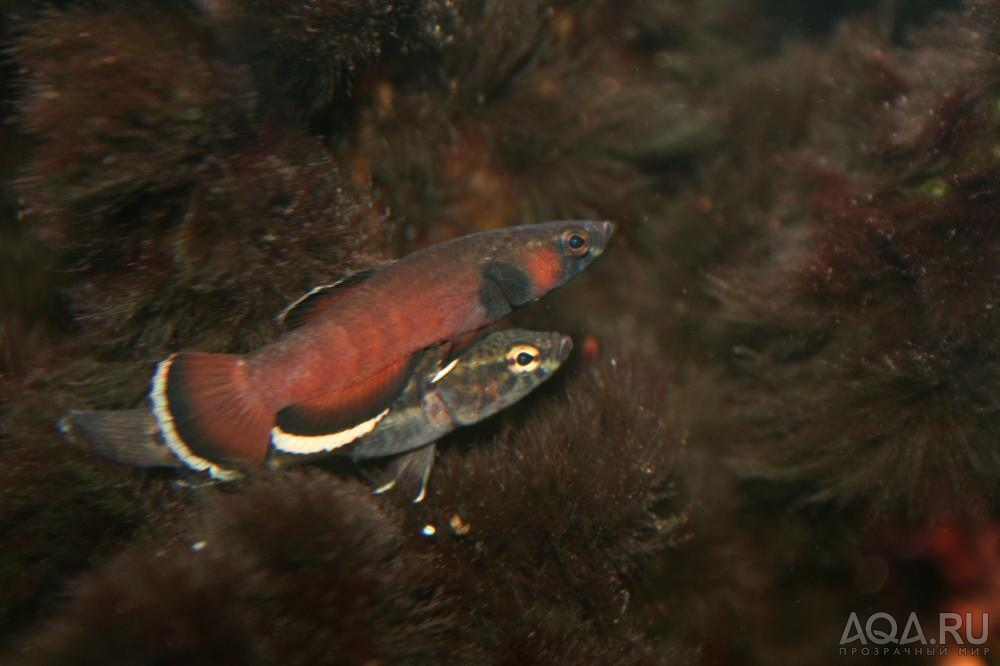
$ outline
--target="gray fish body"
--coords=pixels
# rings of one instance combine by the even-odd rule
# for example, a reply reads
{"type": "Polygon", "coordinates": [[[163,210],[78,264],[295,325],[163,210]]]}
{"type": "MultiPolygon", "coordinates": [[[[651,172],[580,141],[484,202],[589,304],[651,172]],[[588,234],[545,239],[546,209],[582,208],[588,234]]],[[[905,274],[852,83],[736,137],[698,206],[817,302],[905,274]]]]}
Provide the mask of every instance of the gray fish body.
{"type": "Polygon", "coordinates": [[[556,333],[543,333],[519,330],[509,330],[491,334],[445,365],[434,361],[435,356],[421,358],[418,372],[383,421],[370,433],[357,440],[351,451],[354,461],[393,456],[387,468],[391,479],[375,491],[381,492],[397,487],[418,503],[424,498],[435,456],[435,441],[459,427],[478,423],[520,400],[550,377],[566,358],[573,347],[570,338],[556,333]]]}
{"type": "Polygon", "coordinates": [[[538,332],[511,329],[490,334],[475,344],[455,359],[442,367],[421,361],[421,369],[382,422],[370,433],[358,439],[350,451],[354,461],[400,454],[429,444],[460,427],[475,424],[499,412],[520,400],[549,378],[567,357],[572,347],[571,339],[558,333],[538,332]],[[518,356],[527,363],[518,365],[518,356]]]}
{"type": "Polygon", "coordinates": [[[440,350],[435,348],[426,352],[417,367],[413,378],[393,405],[383,421],[370,433],[359,440],[347,451],[355,461],[395,455],[430,444],[458,427],[449,413],[443,409],[430,381],[440,369],[440,350]]]}

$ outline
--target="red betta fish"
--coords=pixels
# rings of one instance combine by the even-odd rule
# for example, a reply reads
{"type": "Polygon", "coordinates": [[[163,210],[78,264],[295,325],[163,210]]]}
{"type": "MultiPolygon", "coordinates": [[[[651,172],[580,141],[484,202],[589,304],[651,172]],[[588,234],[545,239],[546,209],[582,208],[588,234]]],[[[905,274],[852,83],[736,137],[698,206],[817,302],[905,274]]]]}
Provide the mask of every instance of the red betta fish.
{"type": "Polygon", "coordinates": [[[406,383],[420,350],[442,343],[460,344],[517,307],[535,300],[574,277],[604,250],[615,228],[610,222],[564,221],[514,227],[468,235],[415,252],[385,266],[357,273],[335,284],[316,288],[288,308],[282,317],[293,330],[256,351],[245,355],[181,352],[160,362],[153,378],[150,401],[161,432],[170,450],[190,467],[224,479],[229,474],[218,465],[261,465],[272,447],[290,453],[316,453],[340,447],[373,430],[406,383]]]}

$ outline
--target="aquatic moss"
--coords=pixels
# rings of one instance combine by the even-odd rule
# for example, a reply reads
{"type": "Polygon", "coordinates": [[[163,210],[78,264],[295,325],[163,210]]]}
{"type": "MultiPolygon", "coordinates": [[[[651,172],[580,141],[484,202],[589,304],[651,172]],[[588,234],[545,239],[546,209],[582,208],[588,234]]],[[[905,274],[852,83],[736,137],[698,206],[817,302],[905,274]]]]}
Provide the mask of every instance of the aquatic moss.
{"type": "Polygon", "coordinates": [[[965,19],[952,18],[948,36],[964,38],[945,44],[928,35],[927,45],[896,62],[897,75],[914,87],[888,117],[881,150],[872,151],[868,177],[829,173],[812,184],[811,217],[802,229],[776,237],[773,260],[721,288],[732,316],[764,326],[766,346],[749,345],[747,360],[758,390],[746,393],[760,436],[744,469],[776,478],[811,482],[813,499],[865,505],[873,512],[905,512],[918,517],[935,510],[981,511],[995,501],[997,412],[998,308],[997,232],[996,161],[982,154],[998,130],[993,103],[998,79],[990,48],[999,24],[987,8],[973,9],[965,19]],[[928,78],[925,67],[908,68],[929,59],[938,50],[936,63],[953,76],[928,78]],[[947,186],[928,189],[927,182],[936,180],[947,186]]]}
{"type": "Polygon", "coordinates": [[[422,37],[420,33],[433,18],[437,8],[433,2],[362,0],[311,0],[307,2],[293,2],[286,0],[235,0],[227,2],[205,2],[201,3],[219,30],[228,49],[253,66],[258,86],[265,98],[295,114],[311,117],[321,122],[320,112],[331,113],[334,100],[343,101],[348,97],[363,68],[378,59],[384,49],[399,49],[422,37]]]}
{"type": "Polygon", "coordinates": [[[4,500],[0,506],[0,527],[4,534],[4,547],[0,556],[0,583],[4,591],[0,601],[0,643],[8,643],[14,634],[53,612],[65,590],[67,579],[86,570],[92,563],[117,549],[120,543],[142,528],[150,519],[149,506],[139,485],[122,470],[96,466],[61,446],[57,449],[46,445],[45,441],[22,439],[17,442],[22,446],[34,445],[32,449],[12,449],[9,440],[5,442],[0,472],[4,500]]]}
{"type": "Polygon", "coordinates": [[[631,612],[631,598],[640,592],[645,569],[670,546],[684,513],[666,507],[675,462],[682,439],[670,420],[666,388],[655,364],[631,356],[611,355],[587,370],[575,373],[563,388],[557,383],[528,407],[516,410],[495,435],[462,451],[444,451],[434,473],[426,502],[405,514],[407,532],[418,535],[429,524],[437,529],[427,540],[449,574],[445,589],[459,600],[461,628],[474,641],[509,657],[509,663],[599,659],[625,663],[645,663],[655,657],[642,646],[642,626],[631,612]]]}
{"type": "Polygon", "coordinates": [[[217,350],[251,348],[275,332],[269,321],[285,304],[318,282],[373,261],[383,250],[388,227],[361,189],[344,182],[319,141],[268,124],[257,112],[257,97],[249,70],[212,56],[214,40],[199,17],[139,6],[131,9],[55,11],[27,25],[11,53],[24,70],[25,93],[18,106],[24,129],[39,138],[18,184],[26,226],[57,249],[57,267],[76,276],[64,289],[73,316],[104,345],[134,358],[148,358],[167,349],[197,344],[217,350]],[[208,326],[208,313],[222,313],[225,326],[208,326]]]}
{"type": "Polygon", "coordinates": [[[91,508],[107,541],[69,534],[66,544],[41,538],[23,548],[28,579],[45,570],[46,554],[78,540],[78,549],[21,608],[26,622],[45,614],[86,558],[128,551],[83,576],[79,593],[32,638],[52,647],[37,659],[107,658],[94,636],[112,636],[120,654],[218,660],[226,645],[241,663],[380,654],[420,661],[393,640],[432,616],[432,629],[410,647],[471,662],[502,651],[520,663],[698,660],[763,664],[821,662],[857,603],[925,614],[974,597],[946,573],[967,567],[962,556],[914,559],[908,548],[925,533],[919,522],[940,511],[994,514],[995,438],[995,249],[996,19],[992,2],[966,2],[964,11],[932,16],[924,0],[867,11],[873,2],[832,3],[792,24],[802,8],[774,0],[402,3],[391,16],[383,3],[284,3],[229,0],[128,11],[100,2],[23,18],[11,51],[22,67],[17,111],[31,135],[5,139],[36,150],[3,153],[22,174],[0,233],[33,278],[3,277],[5,348],[20,376],[4,378],[4,451],[38,451],[32,473],[9,476],[12,494],[31,488],[38,513],[72,516],[63,500],[138,477],[66,473],[41,461],[67,455],[51,424],[65,407],[124,407],[141,403],[153,362],[174,348],[251,349],[273,334],[270,316],[313,282],[374,261],[391,243],[401,251],[479,229],[558,216],[616,217],[621,229],[607,255],[570,288],[517,316],[521,323],[571,332],[591,361],[622,345],[642,350],[640,366],[573,375],[528,404],[445,445],[425,507],[363,497],[333,478],[291,475],[206,500],[199,518],[184,522],[185,547],[161,532],[132,547],[129,510],[91,508]],[[650,453],[638,440],[675,442],[678,423],[688,431],[688,455],[663,466],[679,484],[639,475],[633,461],[650,453]],[[365,536],[339,550],[315,524],[326,522],[365,536]],[[337,617],[346,590],[379,591],[337,617]],[[377,572],[358,564],[359,583],[341,570],[352,557],[387,565],[377,572]],[[650,399],[656,384],[671,385],[673,411],[650,399]],[[360,515],[354,524],[311,507],[321,503],[360,515]],[[291,628],[276,639],[257,607],[291,628]],[[359,625],[360,640],[346,651],[346,627],[359,625]],[[123,599],[141,609],[122,618],[113,609],[123,599]],[[680,543],[675,529],[678,510],[690,514],[680,543]],[[389,218],[406,234],[387,238],[389,218]],[[48,477],[59,491],[42,500],[48,477]],[[867,530],[873,516],[889,528],[867,530]]]}

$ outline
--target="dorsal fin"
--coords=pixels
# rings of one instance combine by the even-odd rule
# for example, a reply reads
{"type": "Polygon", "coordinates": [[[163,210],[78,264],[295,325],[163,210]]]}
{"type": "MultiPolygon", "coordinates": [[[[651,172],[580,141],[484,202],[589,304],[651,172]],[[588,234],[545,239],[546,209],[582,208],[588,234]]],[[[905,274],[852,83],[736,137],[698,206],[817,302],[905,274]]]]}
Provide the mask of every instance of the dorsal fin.
{"type": "Polygon", "coordinates": [[[329,308],[335,305],[352,287],[362,283],[378,271],[380,267],[373,267],[352,273],[333,283],[322,285],[315,287],[293,302],[280,313],[276,319],[278,323],[290,330],[304,325],[329,308]]]}

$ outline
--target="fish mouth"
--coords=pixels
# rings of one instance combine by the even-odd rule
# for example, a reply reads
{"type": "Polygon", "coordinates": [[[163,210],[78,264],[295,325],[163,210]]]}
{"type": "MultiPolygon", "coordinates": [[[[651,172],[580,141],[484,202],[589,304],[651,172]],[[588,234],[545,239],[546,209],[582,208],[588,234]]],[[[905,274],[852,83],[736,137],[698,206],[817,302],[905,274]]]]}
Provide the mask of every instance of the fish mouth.
{"type": "Polygon", "coordinates": [[[600,241],[592,244],[592,248],[590,253],[592,257],[598,257],[603,253],[616,229],[614,223],[607,221],[603,221],[598,224],[598,229],[600,236],[600,241]]]}
{"type": "Polygon", "coordinates": [[[614,223],[607,221],[603,221],[600,226],[602,231],[605,244],[609,241],[616,229],[614,223]]]}
{"type": "Polygon", "coordinates": [[[558,343],[556,346],[556,357],[560,363],[566,360],[570,354],[573,348],[573,343],[571,337],[564,335],[558,335],[558,343]]]}

